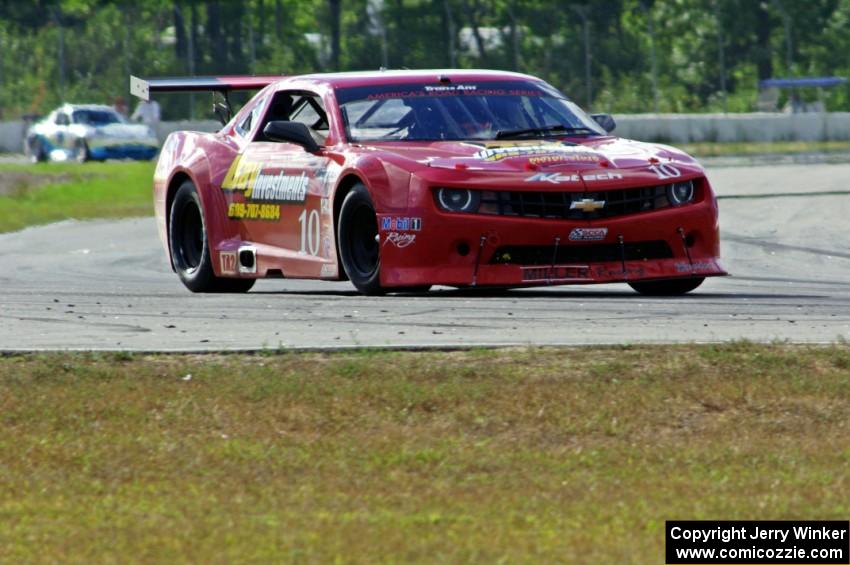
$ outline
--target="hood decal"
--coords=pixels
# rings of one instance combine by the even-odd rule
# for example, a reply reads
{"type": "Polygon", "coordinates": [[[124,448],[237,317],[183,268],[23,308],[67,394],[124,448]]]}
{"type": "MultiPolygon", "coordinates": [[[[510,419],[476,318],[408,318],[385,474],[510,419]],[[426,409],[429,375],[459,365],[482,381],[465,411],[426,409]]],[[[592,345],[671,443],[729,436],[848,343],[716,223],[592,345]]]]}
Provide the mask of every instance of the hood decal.
{"type": "Polygon", "coordinates": [[[497,161],[517,157],[525,157],[529,159],[539,159],[538,163],[589,162],[600,162],[603,158],[590,148],[572,143],[566,142],[551,142],[535,140],[527,141],[501,141],[468,143],[469,146],[480,148],[473,156],[473,158],[486,161],[497,161]]]}

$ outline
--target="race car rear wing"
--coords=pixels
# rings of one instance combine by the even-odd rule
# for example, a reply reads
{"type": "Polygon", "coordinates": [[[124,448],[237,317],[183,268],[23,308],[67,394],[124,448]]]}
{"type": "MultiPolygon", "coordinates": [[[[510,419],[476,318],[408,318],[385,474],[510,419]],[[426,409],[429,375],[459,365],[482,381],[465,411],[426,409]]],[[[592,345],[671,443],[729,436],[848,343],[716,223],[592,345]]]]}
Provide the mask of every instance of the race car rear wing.
{"type": "Polygon", "coordinates": [[[239,90],[258,90],[283,78],[282,76],[235,76],[213,77],[183,77],[144,79],[130,75],[130,94],[148,102],[152,92],[190,92],[207,91],[212,92],[214,97],[213,110],[219,117],[223,124],[230,120],[233,114],[228,94],[232,91],[239,90]],[[221,96],[223,103],[215,99],[216,93],[221,96]]]}

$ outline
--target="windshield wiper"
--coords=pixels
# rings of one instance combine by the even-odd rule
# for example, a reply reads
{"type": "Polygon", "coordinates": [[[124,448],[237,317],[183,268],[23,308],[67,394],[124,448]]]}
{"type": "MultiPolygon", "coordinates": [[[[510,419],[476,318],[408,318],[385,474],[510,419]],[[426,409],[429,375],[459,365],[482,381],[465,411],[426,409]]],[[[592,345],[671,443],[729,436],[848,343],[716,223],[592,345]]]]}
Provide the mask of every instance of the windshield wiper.
{"type": "Polygon", "coordinates": [[[499,130],[496,134],[496,139],[503,139],[528,135],[537,135],[544,136],[548,134],[596,133],[592,129],[585,127],[570,127],[559,124],[548,125],[532,128],[527,128],[511,130],[499,130]]]}

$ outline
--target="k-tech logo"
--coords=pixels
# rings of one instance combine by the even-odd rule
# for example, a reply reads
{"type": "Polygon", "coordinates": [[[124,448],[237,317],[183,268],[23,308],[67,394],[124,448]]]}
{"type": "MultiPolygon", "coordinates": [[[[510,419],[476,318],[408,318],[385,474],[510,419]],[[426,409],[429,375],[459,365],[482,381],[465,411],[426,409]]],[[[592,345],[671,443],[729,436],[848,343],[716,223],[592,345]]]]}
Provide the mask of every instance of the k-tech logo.
{"type": "Polygon", "coordinates": [[[546,182],[554,184],[558,184],[568,182],[579,182],[580,178],[578,174],[564,175],[557,173],[539,173],[525,179],[525,182],[546,182]]]}
{"type": "Polygon", "coordinates": [[[623,179],[623,175],[619,173],[608,172],[608,173],[597,174],[591,175],[583,175],[582,177],[584,181],[589,182],[611,180],[619,179],[623,179]]]}
{"type": "Polygon", "coordinates": [[[608,172],[608,173],[585,175],[571,174],[567,175],[563,175],[559,173],[539,173],[525,179],[525,182],[546,182],[556,184],[571,182],[578,182],[582,180],[586,182],[592,182],[609,180],[622,179],[623,175],[619,173],[614,173],[608,172]]]}

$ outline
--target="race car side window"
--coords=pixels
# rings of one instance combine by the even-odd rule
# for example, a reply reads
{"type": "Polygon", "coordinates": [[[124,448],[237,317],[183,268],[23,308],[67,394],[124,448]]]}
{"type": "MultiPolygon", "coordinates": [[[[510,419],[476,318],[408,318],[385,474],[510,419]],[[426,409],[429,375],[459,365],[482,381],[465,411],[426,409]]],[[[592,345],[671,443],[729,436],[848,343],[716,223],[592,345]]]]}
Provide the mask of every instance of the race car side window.
{"type": "Polygon", "coordinates": [[[247,116],[236,126],[235,130],[243,137],[248,138],[250,134],[259,121],[268,99],[267,98],[258,102],[247,116]]]}
{"type": "Polygon", "coordinates": [[[296,121],[306,125],[315,141],[324,145],[329,127],[327,117],[319,97],[310,93],[291,91],[280,91],[275,94],[268,105],[269,109],[255,135],[255,140],[260,141],[265,140],[262,132],[264,127],[271,121],[296,121]]]}
{"type": "Polygon", "coordinates": [[[69,125],[70,121],[68,116],[65,112],[60,112],[56,117],[55,121],[56,125],[69,125]]]}

